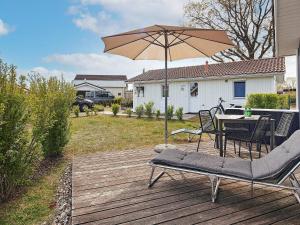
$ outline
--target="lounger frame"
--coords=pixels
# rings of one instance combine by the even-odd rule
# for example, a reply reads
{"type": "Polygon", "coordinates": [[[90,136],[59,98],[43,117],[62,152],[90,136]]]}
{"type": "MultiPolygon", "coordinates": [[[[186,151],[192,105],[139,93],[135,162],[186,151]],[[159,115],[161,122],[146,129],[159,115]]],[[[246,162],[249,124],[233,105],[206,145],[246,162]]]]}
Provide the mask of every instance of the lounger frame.
{"type": "Polygon", "coordinates": [[[208,176],[210,180],[211,184],[211,198],[212,202],[215,202],[217,198],[219,186],[221,181],[221,178],[247,182],[251,184],[251,193],[253,197],[253,185],[256,184],[273,187],[277,188],[290,190],[295,196],[300,205],[300,186],[299,182],[293,172],[300,166],[300,161],[283,177],[279,181],[275,183],[259,181],[252,180],[225,175],[219,174],[200,171],[196,170],[180,168],[171,166],[156,164],[150,162],[149,164],[152,168],[150,176],[148,188],[150,188],[165,174],[167,170],[172,170],[182,172],[192,173],[202,175],[208,176]],[[157,176],[153,178],[156,167],[164,170],[157,175],[157,176]],[[291,186],[283,185],[282,183],[289,178],[291,186]]]}

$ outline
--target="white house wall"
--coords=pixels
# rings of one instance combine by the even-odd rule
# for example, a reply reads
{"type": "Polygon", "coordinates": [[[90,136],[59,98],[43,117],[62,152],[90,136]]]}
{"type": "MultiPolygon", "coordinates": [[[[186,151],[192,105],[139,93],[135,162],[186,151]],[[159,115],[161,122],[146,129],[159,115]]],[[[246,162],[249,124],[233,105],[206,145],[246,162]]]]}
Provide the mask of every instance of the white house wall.
{"type": "MultiPolygon", "coordinates": [[[[263,78],[233,79],[227,80],[201,80],[189,82],[183,81],[171,82],[169,85],[169,92],[168,105],[174,105],[175,109],[179,107],[183,107],[184,113],[191,112],[197,112],[201,109],[208,109],[218,104],[219,97],[222,97],[226,102],[224,107],[228,107],[230,104],[234,104],[244,106],[247,100],[243,98],[234,98],[234,81],[246,81],[246,95],[253,93],[276,93],[276,83],[274,77],[265,77],[263,78]],[[194,82],[198,82],[198,96],[194,97],[190,96],[190,84],[194,82]]],[[[139,85],[144,87],[144,97],[137,97],[136,88],[137,84],[134,85],[133,105],[134,109],[138,105],[153,101],[155,109],[159,109],[164,113],[164,99],[162,96],[162,87],[163,83],[145,83],[139,85]]]]}

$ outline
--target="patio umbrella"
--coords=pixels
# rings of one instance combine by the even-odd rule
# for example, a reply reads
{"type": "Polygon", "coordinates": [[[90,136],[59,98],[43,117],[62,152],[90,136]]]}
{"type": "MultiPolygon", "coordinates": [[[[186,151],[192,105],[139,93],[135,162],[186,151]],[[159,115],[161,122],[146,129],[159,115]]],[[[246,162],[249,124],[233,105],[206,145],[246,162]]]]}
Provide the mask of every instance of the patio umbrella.
{"type": "Polygon", "coordinates": [[[114,35],[103,37],[102,39],[105,45],[104,52],[124,56],[134,60],[165,60],[165,87],[164,91],[165,101],[165,144],[167,144],[168,131],[167,126],[167,106],[168,80],[167,65],[168,61],[200,57],[211,57],[216,53],[227,49],[233,47],[233,44],[228,37],[225,31],[221,30],[203,29],[162,25],[156,25],[148,27],[114,35]]]}

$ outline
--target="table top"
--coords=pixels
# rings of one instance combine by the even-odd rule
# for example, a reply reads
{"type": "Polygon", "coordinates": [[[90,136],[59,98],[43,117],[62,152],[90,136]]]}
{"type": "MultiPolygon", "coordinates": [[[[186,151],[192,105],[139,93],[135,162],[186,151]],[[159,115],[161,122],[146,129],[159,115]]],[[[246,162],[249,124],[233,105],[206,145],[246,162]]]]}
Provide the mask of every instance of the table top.
{"type": "Polygon", "coordinates": [[[258,120],[260,116],[258,115],[252,115],[251,117],[247,117],[243,115],[238,115],[222,114],[216,114],[216,118],[219,120],[240,120],[238,121],[243,120],[249,120],[256,121],[258,120]]]}

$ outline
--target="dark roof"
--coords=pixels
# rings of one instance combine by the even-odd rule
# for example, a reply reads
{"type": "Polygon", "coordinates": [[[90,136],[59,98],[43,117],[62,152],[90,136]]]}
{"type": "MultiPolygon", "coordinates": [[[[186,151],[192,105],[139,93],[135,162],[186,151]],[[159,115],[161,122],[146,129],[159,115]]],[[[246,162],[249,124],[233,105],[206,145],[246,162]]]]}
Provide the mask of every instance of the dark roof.
{"type": "MultiPolygon", "coordinates": [[[[214,64],[209,64],[207,73],[205,70],[205,65],[173,68],[168,68],[168,79],[200,78],[221,77],[231,76],[250,75],[256,74],[273,73],[281,73],[285,72],[285,61],[283,57],[275,58],[262,59],[239,61],[226,63],[214,64]]],[[[144,73],[132,78],[127,81],[129,82],[141,81],[164,80],[164,69],[160,69],[156,70],[150,70],[144,73]]]]}
{"type": "Polygon", "coordinates": [[[104,80],[109,81],[107,80],[116,81],[122,80],[120,81],[125,81],[127,80],[127,76],[125,75],[88,75],[82,74],[78,74],[76,75],[74,80],[104,80]]]}

